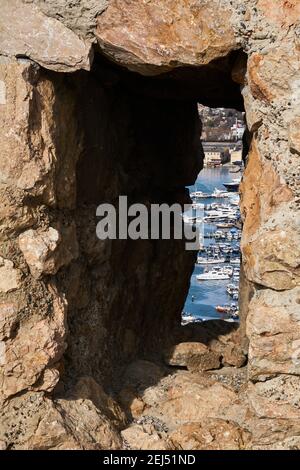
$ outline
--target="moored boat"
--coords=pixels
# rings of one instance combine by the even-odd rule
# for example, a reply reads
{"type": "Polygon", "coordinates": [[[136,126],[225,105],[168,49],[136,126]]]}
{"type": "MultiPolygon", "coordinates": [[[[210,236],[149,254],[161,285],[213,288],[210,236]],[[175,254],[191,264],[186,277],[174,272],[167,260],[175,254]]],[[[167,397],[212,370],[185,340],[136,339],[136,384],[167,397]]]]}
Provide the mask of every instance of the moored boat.
{"type": "Polygon", "coordinates": [[[217,264],[226,262],[224,257],[215,257],[211,258],[207,257],[206,258],[201,256],[200,258],[200,255],[197,259],[197,264],[217,264]]]}
{"type": "Polygon", "coordinates": [[[213,269],[213,270],[206,272],[203,273],[196,276],[196,279],[200,281],[219,280],[225,280],[230,279],[230,278],[229,274],[217,269],[213,269]]]}

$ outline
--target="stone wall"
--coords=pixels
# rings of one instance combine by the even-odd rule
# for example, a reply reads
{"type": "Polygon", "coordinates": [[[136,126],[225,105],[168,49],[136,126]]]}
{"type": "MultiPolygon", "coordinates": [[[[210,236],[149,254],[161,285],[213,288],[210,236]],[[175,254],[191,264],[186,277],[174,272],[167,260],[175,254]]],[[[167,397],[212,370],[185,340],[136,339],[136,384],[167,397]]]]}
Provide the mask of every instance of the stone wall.
{"type": "Polygon", "coordinates": [[[232,405],[226,417],[252,434],[250,448],[299,448],[299,352],[300,348],[299,309],[299,266],[300,42],[300,8],[298,0],[235,0],[167,1],[95,1],[53,2],[2,0],[0,24],[0,130],[1,152],[0,170],[1,212],[0,294],[1,298],[0,332],[1,408],[0,445],[5,448],[121,448],[119,429],[125,426],[125,414],[106,392],[113,389],[122,365],[136,357],[159,357],[174,324],[178,323],[193,264],[193,255],[184,251],[182,242],[152,241],[99,242],[95,236],[95,207],[102,202],[117,201],[119,194],[127,194],[132,202],[186,201],[185,185],[192,183],[201,167],[202,150],[198,137],[197,101],[213,106],[245,107],[248,128],[252,138],[241,190],[241,209],[244,221],[242,244],[243,279],[241,287],[242,324],[239,338],[248,357],[247,380],[241,398],[228,398],[232,405]]]}

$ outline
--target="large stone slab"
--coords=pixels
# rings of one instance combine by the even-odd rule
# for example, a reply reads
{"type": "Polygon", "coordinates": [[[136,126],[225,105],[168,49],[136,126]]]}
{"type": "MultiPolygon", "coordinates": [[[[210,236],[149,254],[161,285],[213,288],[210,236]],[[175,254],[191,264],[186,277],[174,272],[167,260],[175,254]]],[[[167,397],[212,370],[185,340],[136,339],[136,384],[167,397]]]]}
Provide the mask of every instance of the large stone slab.
{"type": "Polygon", "coordinates": [[[258,291],[250,302],[247,320],[247,335],[251,340],[249,350],[249,361],[248,368],[249,378],[255,380],[263,379],[274,376],[274,374],[295,374],[300,375],[300,311],[299,307],[300,299],[300,288],[298,287],[292,290],[281,292],[275,292],[269,289],[258,291]]]}
{"type": "Polygon", "coordinates": [[[91,49],[91,45],[78,37],[75,33],[66,27],[60,22],[54,18],[50,18],[41,13],[37,7],[31,4],[25,4],[20,0],[2,0],[1,5],[0,28],[0,54],[7,56],[27,57],[35,61],[46,68],[60,72],[71,72],[80,69],[84,69],[89,70],[92,57],[91,49]]]}
{"type": "Polygon", "coordinates": [[[118,0],[112,0],[103,14],[99,16],[97,29],[95,33],[103,53],[122,65],[146,75],[158,74],[182,66],[195,66],[207,64],[218,57],[222,57],[238,47],[230,22],[232,13],[229,4],[226,8],[217,1],[191,3],[184,0],[135,1],[131,0],[125,2],[118,0]]]}

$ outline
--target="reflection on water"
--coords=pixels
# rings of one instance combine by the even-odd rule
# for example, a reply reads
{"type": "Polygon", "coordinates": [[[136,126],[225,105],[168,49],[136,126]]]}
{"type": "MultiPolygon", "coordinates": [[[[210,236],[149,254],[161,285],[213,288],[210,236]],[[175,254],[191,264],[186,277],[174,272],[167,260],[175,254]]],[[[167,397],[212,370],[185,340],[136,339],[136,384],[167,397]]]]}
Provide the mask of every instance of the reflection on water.
{"type": "MultiPolygon", "coordinates": [[[[232,280],[215,281],[215,280],[200,282],[195,277],[204,271],[205,266],[195,265],[194,271],[191,278],[190,287],[183,311],[197,318],[208,319],[221,319],[220,314],[215,311],[216,305],[222,305],[232,303],[226,292],[226,287],[232,280]]],[[[199,191],[207,193],[212,193],[215,188],[224,190],[223,182],[230,182],[236,175],[231,174],[225,166],[220,168],[206,168],[201,171],[194,186],[189,187],[190,192],[199,191]]],[[[198,203],[208,204],[213,202],[222,203],[228,203],[227,199],[199,199],[198,203]]],[[[209,224],[205,224],[205,232],[216,230],[216,226],[209,224]]],[[[205,246],[215,243],[214,239],[209,239],[205,238],[204,243],[205,246]]],[[[235,244],[238,242],[234,241],[231,243],[235,244]]]]}

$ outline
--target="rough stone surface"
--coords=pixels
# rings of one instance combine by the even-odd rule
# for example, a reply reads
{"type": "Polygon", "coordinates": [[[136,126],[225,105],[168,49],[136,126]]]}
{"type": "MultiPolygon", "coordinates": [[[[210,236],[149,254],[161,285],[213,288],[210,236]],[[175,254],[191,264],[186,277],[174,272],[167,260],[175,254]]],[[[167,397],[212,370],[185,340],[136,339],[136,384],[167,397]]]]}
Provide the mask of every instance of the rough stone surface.
{"type": "Polygon", "coordinates": [[[241,450],[245,449],[247,438],[247,434],[236,425],[227,421],[218,419],[208,419],[197,423],[180,425],[170,436],[170,439],[177,450],[241,450]]]}
{"type": "Polygon", "coordinates": [[[55,18],[77,34],[80,38],[93,40],[93,32],[97,23],[97,16],[103,12],[107,6],[109,0],[32,0],[23,0],[24,3],[35,3],[45,15],[50,17],[55,18]]]}
{"type": "Polygon", "coordinates": [[[20,0],[1,0],[1,7],[0,32],[0,54],[6,56],[16,56],[27,57],[37,62],[41,65],[49,69],[61,72],[70,72],[80,69],[84,69],[89,70],[91,59],[91,46],[80,39],[70,30],[64,26],[61,22],[43,15],[35,6],[24,3],[20,0]]]}
{"type": "Polygon", "coordinates": [[[299,174],[299,127],[300,17],[298,0],[271,0],[169,1],[30,1],[1,1],[0,49],[0,240],[0,448],[61,449],[174,448],[211,448],[299,449],[299,219],[300,197],[299,174]],[[183,242],[163,240],[107,240],[99,242],[95,234],[97,204],[117,201],[120,194],[128,194],[130,202],[188,202],[185,187],[193,183],[200,169],[203,153],[199,139],[200,129],[196,101],[212,106],[245,107],[250,147],[241,189],[241,206],[244,225],[242,241],[241,329],[218,322],[179,330],[180,316],[194,263],[194,254],[185,251],[183,242]],[[206,354],[220,358],[220,369],[207,373],[196,370],[175,371],[159,364],[167,347],[189,342],[200,343],[206,354]],[[90,67],[91,42],[96,53],[91,72],[84,71],[90,67]],[[118,396],[122,408],[111,396],[118,396]],[[243,369],[248,357],[248,373],[243,369]]]}
{"type": "Polygon", "coordinates": [[[157,431],[153,425],[141,425],[135,424],[130,427],[122,431],[121,433],[124,440],[129,449],[138,450],[174,450],[175,448],[172,444],[166,441],[165,437],[165,433],[161,433],[157,431]]]}
{"type": "Polygon", "coordinates": [[[19,278],[20,280],[20,274],[17,269],[15,269],[12,261],[0,257],[0,292],[4,293],[9,292],[18,288],[20,283],[19,278]]]}
{"type": "Polygon", "coordinates": [[[59,378],[59,374],[55,371],[49,372],[46,368],[55,364],[61,359],[62,355],[66,348],[65,337],[66,333],[65,314],[66,305],[63,299],[59,297],[56,289],[51,286],[51,292],[54,298],[52,315],[47,318],[39,318],[34,316],[21,324],[16,333],[13,337],[3,341],[2,346],[0,362],[1,367],[1,390],[0,399],[10,396],[27,389],[33,386],[37,390],[52,390],[56,384],[59,378]]]}
{"type": "Polygon", "coordinates": [[[166,364],[170,365],[179,366],[187,366],[189,361],[192,356],[201,356],[208,351],[208,347],[201,343],[191,342],[184,343],[180,343],[172,347],[166,351],[164,357],[166,364]]]}
{"type": "Polygon", "coordinates": [[[160,73],[181,66],[192,66],[206,64],[218,57],[222,57],[237,47],[233,31],[230,25],[231,13],[230,9],[225,9],[216,1],[189,4],[184,0],[180,0],[175,3],[171,0],[156,2],[152,0],[145,2],[111,0],[104,14],[99,15],[96,36],[103,53],[132,70],[148,75],[160,73]]]}
{"type": "Polygon", "coordinates": [[[4,419],[1,420],[0,435],[5,448],[9,446],[14,449],[45,450],[79,450],[88,449],[92,450],[111,449],[121,449],[122,441],[120,434],[103,413],[97,409],[91,400],[85,398],[81,399],[60,399],[55,402],[45,397],[40,393],[27,392],[24,396],[13,398],[4,408],[4,419]],[[8,419],[9,415],[12,420],[8,419]]]}
{"type": "Polygon", "coordinates": [[[59,228],[58,230],[52,227],[45,231],[35,231],[31,229],[22,233],[19,237],[19,247],[23,254],[33,276],[37,278],[43,274],[55,274],[61,266],[68,265],[72,260],[77,258],[78,254],[78,246],[76,236],[75,224],[71,225],[72,226],[59,228]]]}
{"type": "Polygon", "coordinates": [[[294,374],[299,375],[300,369],[300,312],[299,308],[300,288],[297,287],[290,291],[276,292],[267,289],[257,293],[252,299],[249,306],[249,311],[247,319],[247,334],[251,339],[249,351],[249,373],[251,378],[257,380],[258,377],[272,377],[276,374],[294,374]]]}

